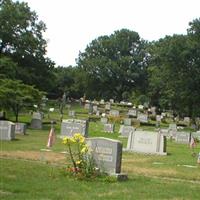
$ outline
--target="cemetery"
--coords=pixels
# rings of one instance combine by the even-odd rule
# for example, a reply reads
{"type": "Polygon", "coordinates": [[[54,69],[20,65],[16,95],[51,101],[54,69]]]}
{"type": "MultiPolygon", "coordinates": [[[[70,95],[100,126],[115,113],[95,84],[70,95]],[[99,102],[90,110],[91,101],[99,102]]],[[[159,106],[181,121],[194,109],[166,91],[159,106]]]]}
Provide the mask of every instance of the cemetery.
{"type": "MultiPolygon", "coordinates": [[[[139,34],[133,25],[130,30],[126,28],[127,16],[134,23],[144,17],[146,25],[140,24],[148,34],[151,27],[153,37],[161,33],[162,23],[167,31],[174,22],[179,25],[186,24],[176,20],[183,20],[179,13],[186,2],[170,5],[170,12],[162,12],[169,10],[166,4],[151,1],[148,5],[142,1],[111,1],[106,2],[80,1],[46,1],[24,0],[0,0],[0,160],[0,200],[126,200],[141,199],[200,200],[200,53],[200,17],[189,22],[184,34],[173,32],[162,34],[163,38],[155,38],[150,41],[139,34]],[[110,27],[125,27],[119,30],[107,31],[110,35],[95,35],[94,31],[103,32],[108,22],[110,27]],[[79,36],[84,37],[89,33],[95,37],[90,39],[83,49],[79,36]],[[70,54],[75,52],[76,47],[77,56],[74,64],[66,64],[70,59],[70,54]],[[160,19],[159,30],[152,28],[154,22],[160,19]],[[165,21],[162,17],[163,13],[168,13],[165,21]],[[172,19],[174,11],[177,19],[172,19]],[[50,21],[46,24],[42,18],[50,21]],[[85,25],[90,22],[90,29],[85,25]],[[140,11],[146,6],[145,12],[140,11]],[[154,14],[155,19],[150,18],[154,14]]],[[[184,17],[191,11],[195,14],[190,6],[184,11],[184,17]]],[[[198,8],[191,0],[186,4],[198,8]]]]}
{"type": "MultiPolygon", "coordinates": [[[[117,177],[117,180],[123,180],[129,184],[133,181],[137,186],[137,181],[141,176],[150,179],[162,181],[164,176],[170,180],[176,179],[184,180],[186,185],[193,179],[195,188],[198,188],[200,179],[199,172],[199,165],[197,164],[198,154],[200,150],[200,145],[197,141],[195,147],[190,147],[191,135],[195,138],[199,138],[199,131],[195,132],[189,127],[180,130],[173,124],[171,118],[167,118],[165,123],[161,122],[159,130],[156,124],[156,120],[149,120],[148,124],[144,123],[138,127],[134,127],[132,122],[133,118],[126,118],[130,108],[122,109],[117,105],[111,105],[121,113],[113,118],[108,111],[105,117],[88,114],[88,109],[74,102],[70,105],[77,114],[72,118],[66,106],[64,109],[62,122],[60,121],[59,108],[55,106],[55,112],[51,113],[51,119],[48,118],[48,106],[43,114],[42,121],[42,126],[38,127],[32,126],[33,120],[33,114],[27,113],[20,114],[19,119],[22,123],[14,123],[12,115],[8,113],[7,115],[11,121],[1,121],[0,131],[1,139],[1,150],[0,154],[2,166],[7,165],[11,167],[14,163],[22,164],[25,162],[30,162],[30,166],[33,165],[50,173],[52,177],[60,177],[59,172],[65,165],[70,163],[69,155],[61,142],[65,136],[74,138],[74,134],[79,133],[86,138],[86,142],[92,153],[97,167],[103,172],[110,174],[109,177],[117,177]],[[54,119],[54,127],[56,138],[52,146],[46,147],[49,133],[52,126],[52,119],[54,119]],[[176,131],[176,137],[169,137],[172,130],[176,131]],[[107,131],[104,129],[107,124],[107,131]],[[91,118],[95,117],[95,121],[91,118]]],[[[41,115],[34,113],[34,118],[39,119],[41,115]]],[[[99,109],[104,108],[100,103],[99,109]]],[[[112,182],[107,185],[111,188],[112,182]]],[[[178,182],[177,185],[185,186],[178,182]]],[[[90,182],[86,182],[89,188],[90,182]]],[[[69,181],[73,180],[65,177],[69,181]]]]}

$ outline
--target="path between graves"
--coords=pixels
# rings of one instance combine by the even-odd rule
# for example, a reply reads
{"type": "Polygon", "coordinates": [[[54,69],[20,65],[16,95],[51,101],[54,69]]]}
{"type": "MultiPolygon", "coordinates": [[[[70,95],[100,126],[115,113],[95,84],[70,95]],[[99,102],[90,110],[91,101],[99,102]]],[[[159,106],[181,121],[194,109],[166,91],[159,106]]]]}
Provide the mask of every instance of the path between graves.
{"type": "MultiPolygon", "coordinates": [[[[65,154],[61,153],[52,152],[38,151],[1,151],[0,154],[0,158],[5,159],[9,159],[22,160],[31,162],[40,161],[44,161],[47,163],[58,166],[62,166],[66,164],[66,158],[65,154]]],[[[200,181],[196,180],[192,180],[176,178],[168,177],[164,177],[152,175],[150,175],[146,173],[144,173],[143,176],[151,178],[164,180],[169,181],[185,182],[189,183],[200,184],[200,181]]],[[[140,176],[143,174],[139,173],[139,177],[140,176]]]]}

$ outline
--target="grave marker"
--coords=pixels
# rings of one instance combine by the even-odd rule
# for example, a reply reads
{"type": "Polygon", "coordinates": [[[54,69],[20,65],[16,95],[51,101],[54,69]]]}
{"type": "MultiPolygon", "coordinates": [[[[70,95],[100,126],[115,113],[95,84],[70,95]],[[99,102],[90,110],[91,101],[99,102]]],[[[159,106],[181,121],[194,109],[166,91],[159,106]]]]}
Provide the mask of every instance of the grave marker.
{"type": "Polygon", "coordinates": [[[63,120],[61,124],[61,137],[67,136],[68,137],[74,137],[72,136],[76,133],[79,133],[83,135],[85,137],[89,136],[88,135],[88,127],[89,125],[87,120],[70,119],[66,120],[63,120]]]}
{"type": "Polygon", "coordinates": [[[133,132],[130,132],[127,145],[127,151],[141,152],[142,153],[153,154],[166,155],[166,137],[159,133],[159,132],[141,131],[137,131],[137,130],[133,132]]]}
{"type": "Polygon", "coordinates": [[[42,114],[38,112],[34,112],[32,116],[31,124],[31,128],[36,129],[42,129],[42,114]]]}
{"type": "Polygon", "coordinates": [[[113,124],[108,123],[104,124],[104,132],[113,133],[114,131],[114,124],[113,124]]]}
{"type": "Polygon", "coordinates": [[[129,137],[130,132],[134,131],[135,129],[135,128],[131,126],[127,126],[121,125],[119,130],[119,134],[120,133],[122,137],[129,137]]]}
{"type": "Polygon", "coordinates": [[[106,172],[110,174],[120,173],[121,171],[122,150],[122,144],[120,141],[116,140],[109,139],[107,138],[100,137],[98,138],[88,138],[87,140],[87,144],[92,151],[91,151],[96,164],[101,171],[106,172]]]}
{"type": "Polygon", "coordinates": [[[15,134],[21,134],[25,135],[26,133],[26,127],[27,127],[25,123],[15,123],[15,134]]]}
{"type": "Polygon", "coordinates": [[[9,121],[0,121],[0,140],[10,140],[15,139],[15,124],[9,121]]]}

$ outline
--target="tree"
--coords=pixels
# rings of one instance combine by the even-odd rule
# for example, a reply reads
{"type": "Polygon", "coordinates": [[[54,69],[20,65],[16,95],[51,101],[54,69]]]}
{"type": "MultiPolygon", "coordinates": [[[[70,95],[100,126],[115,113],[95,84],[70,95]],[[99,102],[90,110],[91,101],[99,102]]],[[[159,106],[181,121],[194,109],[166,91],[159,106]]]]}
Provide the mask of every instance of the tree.
{"type": "Polygon", "coordinates": [[[17,122],[18,120],[18,116],[21,109],[24,108],[30,107],[30,105],[37,104],[39,104],[41,100],[44,93],[36,89],[32,86],[26,85],[19,81],[7,79],[0,79],[0,99],[1,99],[0,103],[0,107],[5,109],[8,110],[12,110],[15,116],[17,122]]]}
{"type": "Polygon", "coordinates": [[[27,3],[9,0],[2,0],[0,3],[0,57],[5,56],[11,58],[13,62],[17,63],[17,72],[15,75],[15,79],[21,80],[26,84],[35,85],[39,89],[48,91],[52,88],[54,78],[51,70],[54,68],[54,63],[50,59],[45,57],[47,42],[43,37],[43,33],[46,29],[46,25],[41,21],[39,21],[36,12],[33,11],[32,12],[27,3]]]}
{"type": "Polygon", "coordinates": [[[129,93],[133,90],[140,90],[144,93],[146,88],[147,78],[146,70],[147,64],[147,55],[145,51],[145,41],[141,40],[138,33],[124,29],[123,29],[115,32],[109,36],[102,36],[92,41],[86,48],[85,52],[79,54],[78,67],[85,71],[87,79],[85,89],[86,87],[86,95],[91,98],[114,98],[120,100],[126,95],[122,93],[129,93]]]}

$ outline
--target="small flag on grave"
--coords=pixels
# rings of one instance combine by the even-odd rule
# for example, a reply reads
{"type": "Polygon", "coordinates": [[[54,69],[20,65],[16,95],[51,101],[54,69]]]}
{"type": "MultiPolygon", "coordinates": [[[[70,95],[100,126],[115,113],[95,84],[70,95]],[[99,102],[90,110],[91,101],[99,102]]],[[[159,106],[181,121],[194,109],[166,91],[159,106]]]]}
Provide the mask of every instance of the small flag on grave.
{"type": "Polygon", "coordinates": [[[49,134],[47,145],[47,147],[52,147],[55,142],[55,131],[53,127],[52,127],[49,134]]]}

